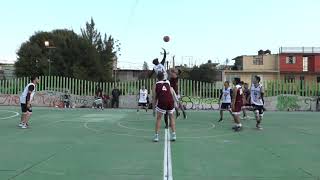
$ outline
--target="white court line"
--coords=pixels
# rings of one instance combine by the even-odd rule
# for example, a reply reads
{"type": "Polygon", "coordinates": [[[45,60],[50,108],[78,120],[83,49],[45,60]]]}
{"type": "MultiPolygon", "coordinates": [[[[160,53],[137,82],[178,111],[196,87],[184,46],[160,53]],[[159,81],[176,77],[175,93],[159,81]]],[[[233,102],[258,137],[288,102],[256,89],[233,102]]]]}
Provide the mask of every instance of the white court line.
{"type": "Polygon", "coordinates": [[[171,143],[169,129],[167,129],[168,133],[167,132],[168,136],[167,140],[168,144],[168,180],[173,180],[172,169],[172,165],[171,150],[171,143]]]}
{"type": "Polygon", "coordinates": [[[171,153],[170,136],[169,130],[167,129],[165,129],[164,147],[164,161],[163,180],[173,180],[172,172],[172,168],[171,153]]]}
{"type": "Polygon", "coordinates": [[[168,180],[168,167],[167,169],[168,165],[167,167],[168,163],[168,159],[167,156],[168,158],[167,152],[168,154],[167,147],[167,133],[168,135],[167,129],[165,129],[164,148],[164,154],[163,169],[163,180],[168,180]]]}
{"type": "Polygon", "coordinates": [[[93,131],[97,133],[102,132],[100,130],[94,129],[89,127],[88,124],[90,122],[87,121],[83,124],[84,128],[85,128],[89,130],[93,131]]]}
{"type": "Polygon", "coordinates": [[[0,110],[0,111],[4,111],[12,113],[14,113],[16,114],[8,117],[6,117],[0,118],[0,120],[13,118],[14,117],[19,116],[19,113],[14,111],[4,110],[0,110]]]}

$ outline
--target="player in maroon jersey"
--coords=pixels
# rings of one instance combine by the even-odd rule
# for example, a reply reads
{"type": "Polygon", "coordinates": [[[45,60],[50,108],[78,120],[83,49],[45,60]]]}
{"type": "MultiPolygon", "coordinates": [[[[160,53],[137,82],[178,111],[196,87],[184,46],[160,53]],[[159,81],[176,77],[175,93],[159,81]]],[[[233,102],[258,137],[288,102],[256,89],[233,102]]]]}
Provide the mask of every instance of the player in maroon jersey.
{"type": "Polygon", "coordinates": [[[234,98],[232,100],[232,111],[234,119],[235,125],[233,128],[235,131],[240,131],[242,129],[242,125],[240,121],[240,117],[241,111],[243,104],[243,92],[242,88],[240,84],[240,78],[235,78],[234,80],[234,84],[235,86],[233,90],[233,96],[234,98]]]}
{"type": "Polygon", "coordinates": [[[244,83],[243,85],[243,89],[244,97],[243,104],[244,106],[242,107],[243,113],[243,119],[247,119],[247,111],[252,111],[251,98],[250,99],[251,94],[248,84],[249,83],[244,83]]]}
{"type": "MultiPolygon", "coordinates": [[[[182,72],[179,70],[175,69],[171,69],[170,72],[170,84],[171,86],[174,90],[177,96],[177,99],[181,100],[180,99],[178,84],[179,82],[178,75],[182,72]]],[[[180,102],[181,101],[178,101],[175,106],[175,110],[177,111],[177,118],[180,114],[179,111],[179,109],[182,111],[184,119],[188,118],[187,117],[187,115],[184,109],[184,108],[180,102]]]]}
{"type": "MultiPolygon", "coordinates": [[[[184,108],[180,102],[180,98],[178,84],[179,82],[178,75],[182,72],[178,69],[170,69],[169,76],[170,74],[170,84],[171,86],[174,90],[177,96],[178,101],[175,104],[176,115],[176,119],[180,116],[179,109],[182,111],[184,119],[187,119],[187,115],[184,108]]],[[[165,114],[164,119],[166,126],[167,129],[168,127],[168,114],[165,114]]]]}
{"type": "Polygon", "coordinates": [[[174,105],[175,101],[177,101],[176,96],[176,95],[173,89],[170,85],[170,81],[164,80],[164,74],[162,73],[158,73],[157,76],[158,81],[155,86],[153,90],[153,96],[154,116],[156,111],[157,111],[156,119],[155,134],[153,141],[158,143],[159,139],[159,134],[161,123],[162,116],[167,113],[169,117],[170,121],[170,126],[172,131],[171,138],[172,141],[175,141],[176,139],[175,119],[173,114],[175,110],[174,105]]]}

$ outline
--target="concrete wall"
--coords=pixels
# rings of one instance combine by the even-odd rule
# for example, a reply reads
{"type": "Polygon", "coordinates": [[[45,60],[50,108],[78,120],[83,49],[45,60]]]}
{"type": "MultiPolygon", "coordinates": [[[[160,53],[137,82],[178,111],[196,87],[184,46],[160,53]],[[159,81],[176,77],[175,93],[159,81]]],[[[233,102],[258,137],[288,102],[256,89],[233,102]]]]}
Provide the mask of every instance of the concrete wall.
{"type": "MultiPolygon", "coordinates": [[[[320,111],[319,102],[316,97],[306,97],[291,95],[279,95],[281,96],[269,97],[265,97],[265,106],[267,110],[272,111],[316,111],[316,110],[320,111]]],[[[187,110],[219,110],[218,99],[201,98],[184,96],[181,100],[182,104],[186,107],[187,110]]],[[[62,93],[51,91],[46,91],[42,92],[37,92],[34,98],[33,106],[54,107],[62,107],[62,93]]],[[[72,101],[75,107],[92,107],[94,97],[90,96],[77,96],[71,95],[72,101]]],[[[134,94],[129,96],[120,96],[120,108],[127,108],[129,109],[137,107],[137,98],[134,94]]],[[[0,105],[9,105],[20,106],[19,97],[18,95],[0,94],[0,105]]]]}
{"type": "MultiPolygon", "coordinates": [[[[32,105],[35,106],[50,107],[63,106],[63,97],[64,93],[53,91],[43,91],[41,92],[36,92],[36,93],[32,102],[32,105]]],[[[71,102],[72,100],[74,106],[77,107],[91,107],[95,98],[92,96],[85,96],[71,95],[71,102]]],[[[1,94],[0,94],[0,105],[15,105],[20,106],[19,95],[1,94]]]]}
{"type": "Polygon", "coordinates": [[[225,80],[232,82],[233,78],[236,77],[240,77],[242,81],[246,82],[247,83],[251,83],[252,79],[252,77],[256,75],[260,76],[262,81],[267,80],[276,80],[278,76],[278,73],[276,72],[254,72],[236,71],[225,71],[225,80]]]}
{"type": "Polygon", "coordinates": [[[255,57],[259,57],[257,56],[243,56],[243,69],[244,71],[249,70],[256,70],[254,71],[261,70],[271,70],[275,71],[279,70],[278,65],[278,55],[272,54],[270,55],[264,55],[262,56],[263,60],[263,65],[255,65],[253,62],[255,57]]]}
{"type": "Polygon", "coordinates": [[[300,77],[303,76],[305,81],[317,81],[318,77],[320,77],[320,73],[316,74],[299,73],[298,73],[282,73],[280,77],[281,80],[285,80],[286,79],[285,77],[289,75],[292,76],[296,77],[295,78],[295,81],[300,81],[300,77]]]}
{"type": "Polygon", "coordinates": [[[140,79],[138,78],[144,78],[148,77],[148,75],[152,72],[148,70],[121,70],[121,69],[116,71],[117,79],[121,81],[136,81],[140,79]]]}
{"type": "Polygon", "coordinates": [[[0,80],[5,79],[11,79],[15,78],[14,70],[15,70],[14,64],[1,64],[0,62],[0,80]]]}

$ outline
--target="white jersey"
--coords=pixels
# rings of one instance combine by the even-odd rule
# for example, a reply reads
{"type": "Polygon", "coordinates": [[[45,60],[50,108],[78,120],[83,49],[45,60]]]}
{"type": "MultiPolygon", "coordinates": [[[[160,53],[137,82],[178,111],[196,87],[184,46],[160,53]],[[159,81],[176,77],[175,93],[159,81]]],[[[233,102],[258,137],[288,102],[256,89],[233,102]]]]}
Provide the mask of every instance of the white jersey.
{"type": "Polygon", "coordinates": [[[263,106],[263,103],[261,93],[265,93],[264,92],[262,85],[260,84],[256,87],[255,88],[254,84],[252,84],[251,89],[251,103],[255,105],[262,106],[263,106]]]}
{"type": "Polygon", "coordinates": [[[36,90],[35,89],[36,88],[35,84],[31,83],[29,83],[24,89],[24,90],[20,97],[20,102],[21,104],[25,104],[27,103],[26,101],[27,95],[29,91],[29,87],[33,85],[34,87],[34,89],[31,93],[30,98],[30,103],[33,99],[33,95],[34,96],[36,90]]]}
{"type": "Polygon", "coordinates": [[[230,87],[226,89],[224,88],[223,87],[222,94],[222,103],[231,103],[231,88],[230,87]]]}
{"type": "Polygon", "coordinates": [[[147,89],[142,90],[144,89],[140,89],[139,98],[139,103],[147,103],[148,91],[147,89]]]}
{"type": "Polygon", "coordinates": [[[159,64],[155,66],[154,65],[154,70],[157,75],[159,72],[162,72],[164,74],[164,78],[166,81],[168,77],[167,70],[166,72],[165,66],[160,63],[161,64],[159,64]]]}

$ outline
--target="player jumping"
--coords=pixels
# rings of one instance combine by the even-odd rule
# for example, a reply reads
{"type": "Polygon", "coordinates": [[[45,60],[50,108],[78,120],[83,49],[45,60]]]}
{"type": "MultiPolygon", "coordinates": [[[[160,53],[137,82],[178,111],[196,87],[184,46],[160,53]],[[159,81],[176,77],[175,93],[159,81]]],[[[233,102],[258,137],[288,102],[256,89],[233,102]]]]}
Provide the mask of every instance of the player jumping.
{"type": "MultiPolygon", "coordinates": [[[[166,57],[167,54],[165,49],[163,48],[162,48],[164,52],[163,53],[163,58],[161,62],[159,64],[159,62],[158,58],[154,59],[153,62],[154,66],[153,70],[149,76],[149,78],[151,78],[154,72],[157,76],[160,72],[164,74],[164,80],[167,80],[168,76],[167,72],[165,67],[166,57]]],[[[164,117],[165,124],[166,126],[164,127],[168,128],[168,115],[166,112],[166,115],[164,117]]]]}
{"type": "Polygon", "coordinates": [[[168,77],[165,66],[166,58],[166,50],[163,48],[162,48],[164,52],[163,54],[163,58],[161,62],[159,64],[159,62],[158,58],[154,59],[153,62],[154,66],[153,70],[149,76],[149,78],[151,78],[154,72],[155,74],[156,72],[156,76],[159,72],[162,72],[164,74],[164,78],[166,81],[168,77]]]}
{"type": "Polygon", "coordinates": [[[178,74],[180,74],[179,70],[175,69],[171,69],[170,72],[170,84],[171,86],[174,90],[177,96],[177,98],[179,101],[178,100],[175,104],[176,116],[177,118],[180,115],[179,110],[180,109],[182,111],[184,119],[187,119],[187,115],[184,108],[180,102],[180,97],[181,98],[179,94],[179,89],[178,87],[179,83],[178,74]]]}

